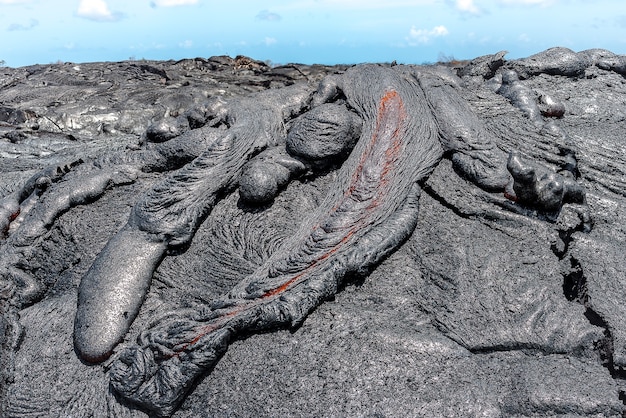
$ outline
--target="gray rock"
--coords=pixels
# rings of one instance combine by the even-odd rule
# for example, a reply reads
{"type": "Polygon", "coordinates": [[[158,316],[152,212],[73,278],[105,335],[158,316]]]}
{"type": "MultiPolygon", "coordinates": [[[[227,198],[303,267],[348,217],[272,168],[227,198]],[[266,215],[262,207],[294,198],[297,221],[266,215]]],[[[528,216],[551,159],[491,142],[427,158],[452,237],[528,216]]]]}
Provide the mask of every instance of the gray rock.
{"type": "MultiPolygon", "coordinates": [[[[625,58],[600,49],[576,53],[560,48],[522,60],[505,61],[502,53],[477,59],[457,75],[440,68],[369,66],[371,89],[362,89],[360,67],[287,66],[271,68],[251,59],[219,57],[171,62],[68,64],[0,69],[0,138],[0,212],[4,235],[0,244],[0,416],[101,416],[142,417],[147,404],[131,404],[109,385],[121,359],[147,339],[158,348],[160,335],[145,331],[154,325],[202,321],[227,301],[254,294],[264,283],[253,279],[263,266],[274,267],[319,208],[345,198],[339,185],[350,184],[352,166],[367,167],[363,140],[383,131],[375,121],[388,114],[365,101],[378,85],[376,77],[390,77],[426,94],[414,99],[433,111],[432,120],[442,138],[443,159],[420,185],[419,211],[396,211],[359,236],[334,264],[333,271],[349,270],[335,296],[305,317],[286,293],[284,314],[294,315],[295,327],[242,335],[218,356],[202,364],[177,404],[154,411],[179,417],[208,416],[563,416],[623,416],[626,323],[624,316],[626,153],[622,145],[626,84],[621,69],[625,58]],[[285,136],[263,150],[254,147],[240,169],[239,193],[232,193],[237,184],[221,188],[190,236],[161,251],[159,232],[151,236],[163,257],[144,291],[135,318],[123,324],[110,361],[93,365],[80,360],[74,348],[74,325],[80,284],[94,267],[105,277],[119,265],[93,265],[99,254],[122,250],[129,262],[148,246],[112,246],[111,236],[122,236],[139,197],[161,187],[177,168],[190,164],[222,138],[262,114],[222,112],[222,102],[237,109],[263,97],[282,97],[285,136]],[[339,114],[346,141],[317,142],[313,151],[291,153],[287,132],[302,118],[331,120],[339,114]],[[564,107],[558,119],[544,112],[531,115],[516,101],[496,93],[496,85],[510,69],[519,73],[526,100],[542,109],[546,95],[564,107]],[[563,187],[559,199],[544,198],[528,170],[563,187]],[[276,190],[260,193],[263,207],[246,198],[259,190],[258,172],[276,182],[276,190]],[[299,90],[314,92],[313,112],[299,107],[299,90]],[[385,244],[398,230],[409,231],[401,241],[385,244]],[[521,157],[506,171],[510,153],[521,157]],[[333,164],[311,164],[322,155],[333,164]],[[346,161],[335,158],[356,148],[346,161]],[[380,254],[368,254],[369,248],[380,248],[380,254]],[[317,106],[322,98],[334,104],[317,106]]],[[[422,157],[410,153],[401,170],[408,180],[422,157]]],[[[328,288],[313,280],[307,292],[326,292],[328,288]]],[[[299,146],[309,146],[307,134],[299,136],[299,146]]],[[[388,95],[388,106],[399,106],[394,95],[388,95]]]]}
{"type": "Polygon", "coordinates": [[[361,120],[344,107],[336,104],[327,104],[315,108],[296,119],[286,138],[286,146],[289,153],[295,156],[314,161],[345,155],[350,152],[361,133],[361,120]]]}

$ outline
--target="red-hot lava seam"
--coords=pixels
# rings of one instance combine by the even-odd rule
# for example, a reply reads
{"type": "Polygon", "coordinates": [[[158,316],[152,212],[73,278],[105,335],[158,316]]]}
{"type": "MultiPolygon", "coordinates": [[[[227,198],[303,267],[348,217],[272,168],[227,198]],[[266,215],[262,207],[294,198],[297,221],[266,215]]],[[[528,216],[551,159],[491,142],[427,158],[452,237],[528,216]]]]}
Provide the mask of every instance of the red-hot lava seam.
{"type": "MultiPolygon", "coordinates": [[[[336,253],[365,223],[367,215],[377,208],[387,195],[390,178],[402,147],[402,129],[406,114],[401,97],[395,90],[388,90],[380,101],[378,109],[375,128],[372,137],[360,159],[347,190],[337,204],[332,208],[327,217],[331,219],[342,206],[355,198],[355,193],[366,189],[370,182],[364,168],[373,164],[379,168],[378,175],[378,181],[374,196],[369,197],[370,203],[359,215],[353,225],[339,242],[312,262],[303,270],[279,286],[266,292],[258,299],[237,307],[217,319],[214,323],[205,325],[198,328],[198,334],[190,341],[177,350],[178,355],[200,340],[204,336],[224,325],[230,318],[247,309],[254,307],[270,298],[281,294],[296,284],[304,276],[312,270],[320,263],[336,253]],[[381,158],[382,153],[382,164],[377,164],[376,159],[381,158]]],[[[311,230],[314,231],[320,228],[319,223],[311,230]]]]}
{"type": "Polygon", "coordinates": [[[8,218],[8,224],[4,227],[2,231],[1,230],[0,238],[3,238],[7,236],[10,228],[11,223],[20,215],[21,209],[18,209],[17,211],[10,214],[8,218]]]}

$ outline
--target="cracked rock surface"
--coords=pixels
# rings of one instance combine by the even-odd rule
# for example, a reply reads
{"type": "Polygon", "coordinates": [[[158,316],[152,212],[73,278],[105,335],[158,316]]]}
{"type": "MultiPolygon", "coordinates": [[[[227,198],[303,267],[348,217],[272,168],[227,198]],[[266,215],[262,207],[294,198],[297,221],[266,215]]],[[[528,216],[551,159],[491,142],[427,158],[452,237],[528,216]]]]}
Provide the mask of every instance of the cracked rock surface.
{"type": "MultiPolygon", "coordinates": [[[[518,153],[548,173],[561,173],[569,190],[584,189],[584,206],[574,197],[555,213],[545,214],[507,199],[502,192],[487,192],[457,171],[454,158],[446,155],[422,187],[418,225],[405,243],[367,275],[352,278],[334,299],[321,305],[296,329],[254,334],[233,342],[215,367],[198,380],[173,416],[276,416],[623,417],[626,392],[626,151],[623,134],[626,121],[626,58],[598,50],[576,54],[562,48],[522,60],[507,61],[502,53],[479,58],[454,69],[461,98],[497,140],[497,153],[518,153]]],[[[344,73],[348,67],[290,65],[272,68],[248,58],[215,57],[174,62],[70,63],[0,70],[0,198],[19,190],[37,171],[71,160],[92,160],[113,152],[148,152],[154,144],[146,144],[146,128],[155,121],[186,114],[211,98],[240,98],[264,90],[306,84],[313,86],[327,75],[344,73]]],[[[101,416],[142,418],[148,414],[116,396],[109,386],[110,362],[92,366],[78,359],[72,340],[79,282],[111,236],[123,227],[138,197],[163,178],[162,172],[143,170],[130,180],[113,180],[102,195],[62,212],[23,256],[18,264],[45,287],[35,303],[17,308],[10,303],[10,288],[0,289],[0,416],[15,417],[101,416]]],[[[207,306],[263,264],[297,230],[304,214],[314,211],[338,178],[333,167],[290,181],[271,203],[253,207],[242,204],[237,193],[226,195],[204,221],[188,246],[169,253],[159,265],[144,303],[119,349],[132,345],[140,333],[164,315],[207,306]]],[[[2,247],[8,240],[0,240],[0,257],[7,257],[2,247]]]]}

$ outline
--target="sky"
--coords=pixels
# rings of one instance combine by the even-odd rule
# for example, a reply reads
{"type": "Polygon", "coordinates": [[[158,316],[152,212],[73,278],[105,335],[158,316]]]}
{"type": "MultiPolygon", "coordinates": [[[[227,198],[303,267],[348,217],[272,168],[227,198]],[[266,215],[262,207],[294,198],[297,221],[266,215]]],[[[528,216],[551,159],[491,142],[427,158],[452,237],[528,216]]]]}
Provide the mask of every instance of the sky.
{"type": "Polygon", "coordinates": [[[553,46],[562,46],[578,51],[591,48],[604,48],[619,54],[626,54],[626,0],[140,0],[0,0],[0,63],[11,67],[62,62],[74,62],[180,59],[218,55],[244,55],[277,65],[290,63],[349,64],[365,62],[431,63],[443,60],[468,59],[505,50],[509,59],[525,57],[553,46]]]}

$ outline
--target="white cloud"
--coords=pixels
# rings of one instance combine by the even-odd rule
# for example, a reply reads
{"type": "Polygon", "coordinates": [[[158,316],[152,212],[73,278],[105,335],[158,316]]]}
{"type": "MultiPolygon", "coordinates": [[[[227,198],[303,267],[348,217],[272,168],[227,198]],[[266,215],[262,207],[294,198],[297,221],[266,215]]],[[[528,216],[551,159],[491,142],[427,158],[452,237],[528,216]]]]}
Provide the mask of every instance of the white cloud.
{"type": "Polygon", "coordinates": [[[400,7],[408,7],[435,3],[431,0],[389,0],[385,1],[375,0],[321,0],[318,2],[331,6],[354,8],[377,8],[400,7]]]}
{"type": "Polygon", "coordinates": [[[193,41],[191,40],[186,40],[183,42],[179,43],[179,47],[187,49],[191,48],[193,45],[193,41]]]}
{"type": "Polygon", "coordinates": [[[198,3],[198,0],[156,0],[150,3],[154,8],[155,6],[164,7],[182,6],[185,5],[193,5],[198,3]]]}
{"type": "Polygon", "coordinates": [[[0,0],[0,4],[23,4],[31,2],[31,0],[0,0]]]}
{"type": "Polygon", "coordinates": [[[279,21],[281,20],[281,16],[277,13],[271,12],[268,10],[262,10],[257,14],[256,19],[266,21],[279,21]]]}
{"type": "Polygon", "coordinates": [[[96,21],[116,21],[122,18],[122,14],[118,12],[111,12],[107,4],[104,0],[81,0],[76,13],[77,16],[96,21]]]}
{"type": "Polygon", "coordinates": [[[358,10],[373,9],[386,9],[404,7],[411,7],[435,4],[442,0],[388,0],[384,1],[378,0],[299,0],[297,1],[287,2],[279,7],[281,10],[294,9],[304,9],[309,10],[313,9],[336,10],[350,10],[354,9],[358,10]]]}
{"type": "Polygon", "coordinates": [[[448,30],[445,26],[441,25],[435,27],[431,29],[418,29],[414,26],[412,26],[409,32],[409,36],[406,38],[409,44],[410,45],[414,46],[418,44],[427,44],[434,38],[445,36],[449,34],[448,30]]]}
{"type": "Polygon", "coordinates": [[[531,39],[527,33],[523,33],[518,36],[518,40],[526,43],[531,41],[531,39]]]}
{"type": "Polygon", "coordinates": [[[506,4],[511,4],[516,5],[514,4],[525,5],[532,5],[547,6],[556,3],[557,0],[500,0],[501,3],[506,4]]]}
{"type": "Polygon", "coordinates": [[[27,24],[14,23],[9,26],[7,30],[10,31],[24,31],[32,29],[38,26],[39,22],[35,19],[30,19],[29,23],[27,24]]]}
{"type": "Polygon", "coordinates": [[[480,14],[481,10],[475,5],[474,0],[456,0],[455,4],[457,9],[462,12],[466,13],[475,14],[480,14]]]}
{"type": "Polygon", "coordinates": [[[277,42],[278,41],[274,38],[270,37],[265,37],[263,42],[266,46],[270,46],[276,44],[277,42]]]}

